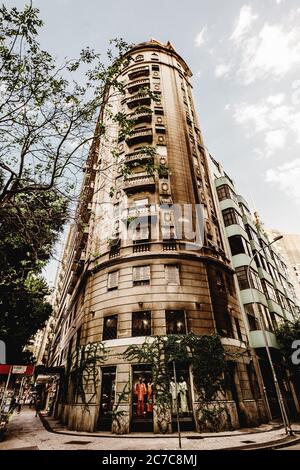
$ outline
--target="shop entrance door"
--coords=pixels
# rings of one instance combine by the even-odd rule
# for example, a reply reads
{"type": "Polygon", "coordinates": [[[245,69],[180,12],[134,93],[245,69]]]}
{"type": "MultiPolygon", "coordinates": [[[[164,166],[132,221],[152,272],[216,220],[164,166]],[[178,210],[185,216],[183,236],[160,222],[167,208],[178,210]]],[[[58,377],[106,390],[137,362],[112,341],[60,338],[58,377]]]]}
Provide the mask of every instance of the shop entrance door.
{"type": "Polygon", "coordinates": [[[111,411],[112,411],[115,399],[115,387],[116,371],[116,367],[104,367],[100,369],[102,373],[101,388],[100,409],[99,413],[97,429],[105,431],[111,431],[112,420],[111,411]]]}

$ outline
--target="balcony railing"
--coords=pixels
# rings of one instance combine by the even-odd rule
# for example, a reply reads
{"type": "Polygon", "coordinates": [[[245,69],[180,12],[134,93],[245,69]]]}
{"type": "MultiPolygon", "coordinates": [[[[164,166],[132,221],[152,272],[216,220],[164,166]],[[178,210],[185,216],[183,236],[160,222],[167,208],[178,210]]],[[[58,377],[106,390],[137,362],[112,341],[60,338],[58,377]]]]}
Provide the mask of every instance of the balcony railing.
{"type": "Polygon", "coordinates": [[[140,162],[147,160],[149,161],[151,159],[152,161],[154,157],[153,155],[149,155],[146,153],[138,151],[134,151],[136,152],[127,153],[125,156],[125,162],[126,164],[131,163],[138,161],[142,161],[140,162]]]}
{"type": "Polygon", "coordinates": [[[123,187],[125,191],[129,191],[135,188],[150,187],[155,187],[155,179],[153,175],[131,175],[125,180],[124,181],[124,185],[123,187]]]}
{"type": "Polygon", "coordinates": [[[152,112],[150,108],[149,107],[149,112],[147,111],[139,112],[135,112],[131,113],[128,117],[132,120],[133,120],[135,124],[146,122],[150,123],[152,120],[152,112]]]}
{"type": "Polygon", "coordinates": [[[136,68],[130,71],[129,70],[128,76],[130,80],[136,79],[140,77],[147,76],[149,76],[150,72],[150,70],[148,66],[139,66],[141,67],[136,67],[136,68]]]}
{"type": "Polygon", "coordinates": [[[153,139],[153,135],[152,130],[151,128],[147,129],[141,129],[133,130],[130,134],[126,141],[128,145],[133,145],[137,143],[144,142],[151,143],[153,139]]]}
{"type": "Polygon", "coordinates": [[[138,91],[140,88],[149,87],[150,87],[150,80],[148,79],[139,79],[141,80],[136,80],[132,82],[128,83],[127,88],[128,92],[131,93],[138,91]]]}
{"type": "Polygon", "coordinates": [[[154,204],[148,204],[144,206],[136,207],[137,206],[126,208],[123,215],[123,219],[133,218],[140,217],[145,217],[150,216],[156,214],[156,205],[154,204]]]}
{"type": "Polygon", "coordinates": [[[148,105],[148,107],[151,103],[151,99],[150,96],[145,95],[141,93],[139,94],[137,94],[125,100],[129,108],[131,109],[138,106],[144,105],[148,105]]]}

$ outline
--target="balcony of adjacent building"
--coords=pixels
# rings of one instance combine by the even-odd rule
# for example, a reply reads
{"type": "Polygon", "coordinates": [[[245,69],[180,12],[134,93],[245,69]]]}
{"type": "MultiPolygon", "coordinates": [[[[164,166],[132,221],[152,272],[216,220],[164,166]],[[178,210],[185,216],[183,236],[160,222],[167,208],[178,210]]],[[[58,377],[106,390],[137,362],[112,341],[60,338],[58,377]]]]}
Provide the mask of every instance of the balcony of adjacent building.
{"type": "Polygon", "coordinates": [[[145,190],[154,191],[155,189],[155,179],[154,175],[150,175],[147,173],[142,172],[144,173],[137,173],[129,175],[124,179],[123,188],[126,193],[132,193],[138,191],[145,190]]]}
{"type": "Polygon", "coordinates": [[[140,143],[151,144],[153,140],[153,132],[151,127],[144,127],[140,128],[137,128],[131,131],[129,136],[126,138],[126,142],[128,146],[130,146],[135,145],[140,143]]]}

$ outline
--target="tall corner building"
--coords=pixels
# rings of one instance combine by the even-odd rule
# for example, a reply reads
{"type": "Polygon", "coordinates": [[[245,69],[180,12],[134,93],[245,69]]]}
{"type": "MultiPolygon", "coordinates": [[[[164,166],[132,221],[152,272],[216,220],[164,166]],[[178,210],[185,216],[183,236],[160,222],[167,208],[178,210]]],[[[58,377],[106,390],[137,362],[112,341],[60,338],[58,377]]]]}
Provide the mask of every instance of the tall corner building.
{"type": "MultiPolygon", "coordinates": [[[[50,365],[67,367],[67,360],[78,347],[103,341],[110,351],[106,362],[98,365],[99,383],[96,393],[90,396],[89,413],[85,410],[79,393],[70,386],[63,401],[59,395],[53,398],[53,411],[71,429],[90,431],[111,429],[112,423],[111,413],[117,397],[128,383],[130,392],[122,405],[125,432],[148,430],[158,432],[155,411],[148,403],[146,395],[143,405],[137,403],[136,385],[140,379],[146,384],[151,382],[151,370],[147,364],[130,363],[122,354],[130,344],[142,344],[146,338],[161,335],[194,333],[198,335],[219,333],[225,346],[242,353],[231,356],[229,367],[231,382],[222,401],[226,406],[231,426],[254,425],[267,419],[255,362],[248,348],[248,341],[233,278],[234,271],[224,251],[224,240],[221,234],[202,136],[192,96],[191,71],[169,42],[165,45],[153,40],[134,46],[130,53],[132,59],[119,78],[126,84],[126,95],[114,100],[110,108],[114,113],[125,112],[135,122],[133,131],[124,139],[116,125],[112,127],[109,137],[93,144],[87,162],[81,198],[77,211],[76,222],[69,232],[57,282],[54,306],[56,324],[52,346],[50,365]],[[197,240],[178,232],[174,215],[163,208],[175,205],[182,207],[187,205],[193,209],[191,218],[195,223],[195,207],[200,204],[203,209],[203,247],[197,240]],[[142,221],[131,239],[120,236],[123,230],[136,216],[142,221]],[[115,147],[121,160],[130,168],[130,173],[123,175],[111,151],[115,147]],[[141,88],[155,92],[157,99],[140,92],[141,88]],[[146,145],[156,149],[152,155],[143,151],[146,145]],[[163,167],[163,171],[148,171],[149,166],[163,167]],[[167,216],[168,228],[164,225],[167,216]]],[[[187,385],[187,411],[179,416],[184,429],[198,429],[197,412],[199,405],[193,385],[191,367],[177,366],[177,379],[183,378],[187,385]]],[[[103,108],[101,115],[104,121],[109,118],[103,108]]]]}

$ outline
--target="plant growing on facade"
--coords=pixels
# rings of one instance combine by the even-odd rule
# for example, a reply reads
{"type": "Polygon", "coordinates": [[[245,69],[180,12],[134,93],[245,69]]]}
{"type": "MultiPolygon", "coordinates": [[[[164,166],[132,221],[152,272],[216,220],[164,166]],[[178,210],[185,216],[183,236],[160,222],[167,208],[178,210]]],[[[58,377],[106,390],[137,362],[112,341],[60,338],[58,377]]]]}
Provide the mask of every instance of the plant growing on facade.
{"type": "Polygon", "coordinates": [[[116,400],[114,404],[111,412],[112,420],[112,432],[116,434],[122,434],[126,432],[126,419],[127,412],[121,408],[123,404],[128,403],[129,399],[130,391],[130,387],[129,383],[126,383],[123,388],[121,392],[116,394],[116,400]]]}
{"type": "Polygon", "coordinates": [[[73,397],[79,396],[83,405],[84,405],[85,410],[89,411],[89,406],[93,401],[97,394],[99,387],[100,378],[99,373],[99,366],[105,362],[109,351],[102,342],[93,342],[79,347],[69,356],[68,361],[65,380],[66,390],[66,394],[70,383],[73,397]]]}

